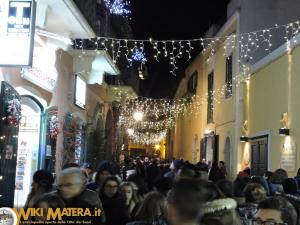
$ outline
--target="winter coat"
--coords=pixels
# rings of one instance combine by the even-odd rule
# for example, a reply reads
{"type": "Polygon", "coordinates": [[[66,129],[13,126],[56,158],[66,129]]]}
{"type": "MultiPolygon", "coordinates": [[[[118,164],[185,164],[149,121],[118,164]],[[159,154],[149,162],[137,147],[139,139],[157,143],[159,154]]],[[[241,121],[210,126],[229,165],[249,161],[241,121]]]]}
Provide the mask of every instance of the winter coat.
{"type": "Polygon", "coordinates": [[[124,225],[130,221],[130,217],[128,209],[126,205],[126,203],[125,199],[118,194],[117,193],[114,197],[110,198],[109,198],[105,196],[100,196],[102,201],[105,214],[106,218],[106,225],[124,225]]]}
{"type": "Polygon", "coordinates": [[[251,224],[251,220],[254,218],[257,211],[257,208],[258,204],[254,203],[250,203],[249,202],[239,205],[238,210],[239,215],[244,224],[249,225],[247,224],[251,224]]]}
{"type": "MultiPolygon", "coordinates": [[[[105,222],[105,216],[101,200],[99,198],[97,193],[91,190],[87,189],[84,189],[80,194],[76,196],[71,199],[61,199],[65,202],[66,208],[77,208],[90,209],[91,214],[93,214],[96,207],[97,208],[101,210],[101,216],[99,217],[91,217],[90,220],[91,220],[92,224],[104,224],[105,222]]],[[[86,216],[86,217],[83,218],[77,217],[72,218],[75,220],[82,220],[86,221],[90,219],[86,216]]],[[[50,193],[52,194],[60,196],[59,191],[60,190],[50,193]]],[[[69,217],[68,220],[72,220],[69,217]]]]}
{"type": "Polygon", "coordinates": [[[298,216],[297,217],[297,225],[300,225],[300,197],[294,195],[288,194],[282,194],[281,196],[285,198],[293,205],[296,210],[298,216]]]}
{"type": "Polygon", "coordinates": [[[236,211],[237,205],[236,201],[234,199],[228,198],[223,198],[225,199],[220,199],[205,203],[203,206],[203,216],[201,220],[201,225],[241,225],[241,221],[236,211]]]}

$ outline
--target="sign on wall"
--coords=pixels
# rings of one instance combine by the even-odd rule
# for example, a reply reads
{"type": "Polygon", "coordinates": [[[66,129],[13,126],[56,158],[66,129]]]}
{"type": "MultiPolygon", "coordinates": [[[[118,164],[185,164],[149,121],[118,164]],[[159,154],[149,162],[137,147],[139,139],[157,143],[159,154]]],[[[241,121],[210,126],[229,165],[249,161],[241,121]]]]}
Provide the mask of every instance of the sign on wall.
{"type": "Polygon", "coordinates": [[[286,142],[283,146],[281,152],[281,168],[287,171],[288,172],[292,172],[296,171],[296,146],[295,142],[291,141],[290,142],[286,142]]]}
{"type": "Polygon", "coordinates": [[[6,1],[1,0],[0,5],[0,66],[31,66],[32,62],[33,39],[34,35],[35,6],[35,2],[31,0],[15,1],[6,1]]]}

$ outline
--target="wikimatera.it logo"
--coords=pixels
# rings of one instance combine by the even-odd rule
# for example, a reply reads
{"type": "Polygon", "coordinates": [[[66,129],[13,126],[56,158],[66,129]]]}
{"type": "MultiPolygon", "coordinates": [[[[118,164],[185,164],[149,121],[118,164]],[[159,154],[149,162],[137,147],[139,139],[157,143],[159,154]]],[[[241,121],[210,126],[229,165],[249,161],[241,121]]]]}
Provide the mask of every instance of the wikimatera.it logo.
{"type": "Polygon", "coordinates": [[[0,209],[0,225],[8,225],[31,224],[62,224],[63,222],[66,224],[90,224],[91,221],[87,219],[89,217],[101,217],[101,209],[95,208],[96,209],[82,208],[68,208],[58,209],[60,208],[55,209],[49,208],[46,211],[42,208],[30,208],[26,209],[22,208],[18,209],[14,208],[9,208],[5,207],[0,209]],[[76,217],[85,218],[85,220],[77,220],[76,217]],[[68,219],[68,218],[73,219],[73,221],[68,219]]]}

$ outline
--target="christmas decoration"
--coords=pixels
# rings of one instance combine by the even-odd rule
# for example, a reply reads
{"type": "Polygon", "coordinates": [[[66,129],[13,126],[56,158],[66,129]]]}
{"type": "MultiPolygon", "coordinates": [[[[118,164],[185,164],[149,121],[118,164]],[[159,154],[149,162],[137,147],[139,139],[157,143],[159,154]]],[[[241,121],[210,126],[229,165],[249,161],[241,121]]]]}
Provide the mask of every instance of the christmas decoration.
{"type": "Polygon", "coordinates": [[[59,134],[59,121],[57,115],[54,115],[50,117],[49,123],[50,135],[51,139],[56,139],[58,134],[59,134]]]}
{"type": "Polygon", "coordinates": [[[122,15],[127,15],[131,13],[132,12],[128,9],[125,8],[129,6],[129,2],[121,0],[104,0],[104,2],[106,6],[109,10],[111,14],[122,15]]]}
{"type": "Polygon", "coordinates": [[[7,114],[6,119],[9,126],[13,126],[15,127],[19,126],[21,119],[21,105],[20,100],[16,99],[12,99],[7,102],[7,114]]]}
{"type": "Polygon", "coordinates": [[[148,61],[147,60],[143,51],[138,50],[140,49],[135,49],[133,54],[132,54],[131,58],[128,58],[128,61],[131,66],[133,62],[133,61],[140,62],[138,63],[144,64],[148,61]]]}

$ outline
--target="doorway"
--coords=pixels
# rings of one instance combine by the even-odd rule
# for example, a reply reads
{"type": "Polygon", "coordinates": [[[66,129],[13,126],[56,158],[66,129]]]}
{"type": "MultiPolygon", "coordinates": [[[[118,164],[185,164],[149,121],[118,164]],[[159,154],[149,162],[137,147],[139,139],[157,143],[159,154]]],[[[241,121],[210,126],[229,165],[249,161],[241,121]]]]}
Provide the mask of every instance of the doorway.
{"type": "Polygon", "coordinates": [[[251,141],[251,175],[261,176],[265,175],[264,174],[268,169],[268,136],[262,136],[260,137],[252,138],[251,141]]]}
{"type": "Polygon", "coordinates": [[[30,96],[21,96],[22,113],[22,117],[21,122],[19,127],[18,142],[16,174],[15,182],[14,203],[14,207],[22,207],[25,205],[27,197],[31,190],[31,185],[34,172],[39,169],[40,147],[41,120],[43,111],[43,107],[37,100],[30,96]]]}

